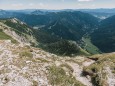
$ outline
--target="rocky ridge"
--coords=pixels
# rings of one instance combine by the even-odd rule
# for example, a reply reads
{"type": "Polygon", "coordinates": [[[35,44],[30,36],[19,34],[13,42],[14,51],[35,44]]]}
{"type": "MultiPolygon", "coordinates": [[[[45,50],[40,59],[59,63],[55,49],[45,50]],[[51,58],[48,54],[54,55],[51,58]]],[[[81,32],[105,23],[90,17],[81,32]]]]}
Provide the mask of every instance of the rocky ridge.
{"type": "MultiPolygon", "coordinates": [[[[65,57],[59,56],[46,52],[39,48],[35,48],[27,45],[25,43],[22,47],[22,44],[14,44],[9,40],[0,40],[0,86],[95,86],[91,79],[93,79],[92,78],[91,74],[83,75],[84,71],[86,72],[90,72],[86,70],[84,70],[84,67],[90,69],[89,67],[97,63],[97,61],[92,60],[83,56],[77,56],[73,58],[69,57],[65,57]],[[61,78],[61,82],[60,80],[61,78]]],[[[107,75],[106,83],[107,81],[108,86],[114,86],[115,84],[115,79],[114,77],[115,75],[112,71],[108,64],[108,67],[104,67],[106,68],[102,70],[104,71],[105,70],[107,74],[106,77],[107,75]]],[[[96,73],[97,72],[93,73],[96,74],[96,73]]],[[[113,60],[115,60],[114,58],[113,60]]],[[[98,86],[100,86],[99,84],[98,86]]],[[[113,67],[114,69],[114,66],[113,67]]]]}

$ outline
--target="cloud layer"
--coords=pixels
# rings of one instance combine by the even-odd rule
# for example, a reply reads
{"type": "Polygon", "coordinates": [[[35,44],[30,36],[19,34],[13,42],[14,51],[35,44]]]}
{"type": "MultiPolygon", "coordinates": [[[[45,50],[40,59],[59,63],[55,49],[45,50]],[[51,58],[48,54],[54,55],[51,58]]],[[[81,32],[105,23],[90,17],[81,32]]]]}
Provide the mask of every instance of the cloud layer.
{"type": "Polygon", "coordinates": [[[0,9],[85,9],[92,8],[90,9],[99,8],[115,8],[115,0],[0,0],[0,9]]]}
{"type": "Polygon", "coordinates": [[[80,2],[87,2],[92,1],[94,0],[77,0],[80,2]]]}

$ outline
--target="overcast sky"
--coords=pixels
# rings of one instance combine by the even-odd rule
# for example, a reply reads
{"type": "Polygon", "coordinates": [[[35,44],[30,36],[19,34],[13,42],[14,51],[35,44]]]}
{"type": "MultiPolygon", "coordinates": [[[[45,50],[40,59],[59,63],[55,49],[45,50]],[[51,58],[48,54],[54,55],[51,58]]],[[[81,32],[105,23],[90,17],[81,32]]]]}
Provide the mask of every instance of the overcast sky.
{"type": "Polygon", "coordinates": [[[81,9],[86,8],[84,9],[89,8],[115,8],[115,0],[0,0],[0,9],[81,9]]]}

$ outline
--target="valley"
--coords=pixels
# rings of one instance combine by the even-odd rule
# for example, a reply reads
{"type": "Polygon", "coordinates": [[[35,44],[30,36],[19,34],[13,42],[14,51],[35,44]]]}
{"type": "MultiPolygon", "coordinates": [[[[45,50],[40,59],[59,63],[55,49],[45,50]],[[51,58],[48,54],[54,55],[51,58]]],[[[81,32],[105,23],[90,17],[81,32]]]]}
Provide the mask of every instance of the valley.
{"type": "Polygon", "coordinates": [[[106,16],[106,19],[100,19],[96,17],[90,13],[85,11],[66,11],[68,10],[60,11],[40,11],[36,10],[27,11],[29,10],[23,11],[8,11],[0,10],[0,86],[115,86],[115,80],[115,43],[115,33],[114,35],[115,29],[115,16],[112,15],[106,16]]]}

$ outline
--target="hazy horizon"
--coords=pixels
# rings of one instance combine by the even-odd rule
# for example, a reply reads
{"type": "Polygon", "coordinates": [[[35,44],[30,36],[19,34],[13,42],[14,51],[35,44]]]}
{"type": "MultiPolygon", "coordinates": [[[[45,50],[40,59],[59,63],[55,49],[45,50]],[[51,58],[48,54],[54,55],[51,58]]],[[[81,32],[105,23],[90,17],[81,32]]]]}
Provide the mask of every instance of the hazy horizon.
{"type": "Polygon", "coordinates": [[[19,0],[21,1],[17,0],[10,0],[12,1],[8,0],[0,0],[0,9],[9,10],[14,10],[29,9],[43,9],[54,10],[69,9],[92,9],[107,8],[111,8],[109,9],[115,8],[115,4],[114,6],[115,0],[105,0],[107,1],[103,0],[19,0]]]}
{"type": "Polygon", "coordinates": [[[37,8],[30,9],[1,9],[0,7],[0,10],[13,10],[11,11],[16,10],[95,10],[96,9],[96,10],[100,9],[98,10],[102,9],[100,10],[107,9],[115,9],[115,8],[93,8],[91,9],[92,8],[87,8],[75,9],[44,9],[46,8],[42,9],[38,9],[40,8],[36,9],[37,8]]]}

